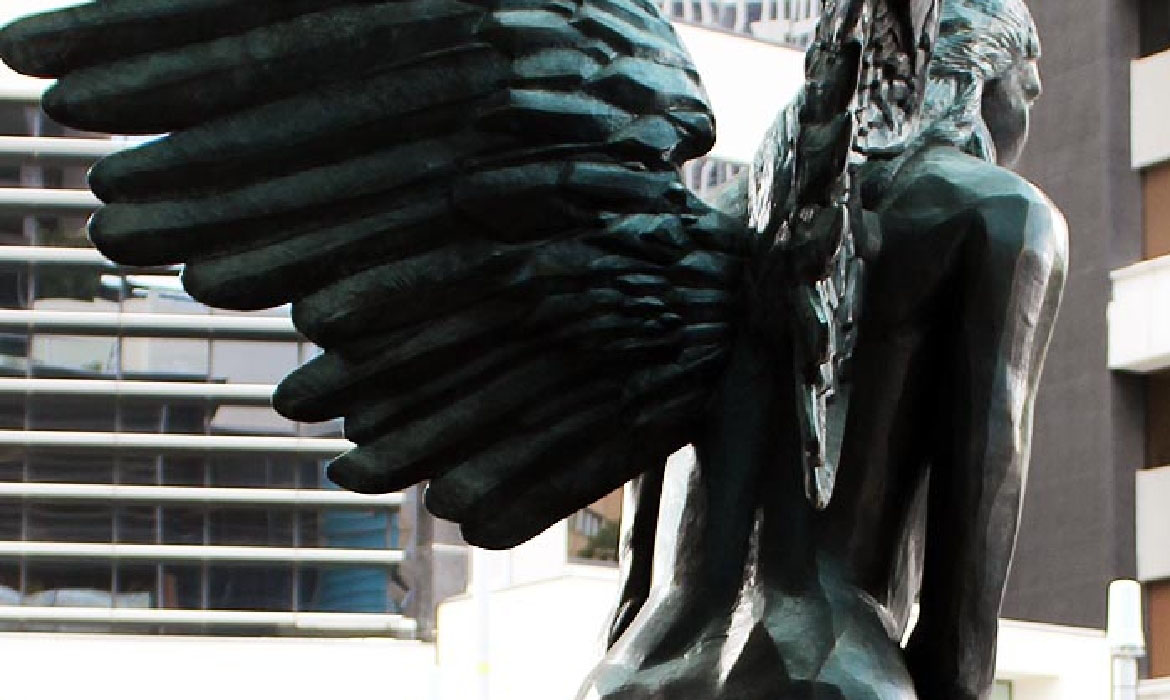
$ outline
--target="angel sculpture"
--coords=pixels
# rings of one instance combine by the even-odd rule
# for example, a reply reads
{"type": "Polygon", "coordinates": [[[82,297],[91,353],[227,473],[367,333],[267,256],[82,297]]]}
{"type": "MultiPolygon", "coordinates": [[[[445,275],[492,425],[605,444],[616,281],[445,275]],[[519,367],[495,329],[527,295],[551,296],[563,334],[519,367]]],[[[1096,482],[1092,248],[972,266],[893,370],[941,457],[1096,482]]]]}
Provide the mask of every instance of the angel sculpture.
{"type": "Polygon", "coordinates": [[[1029,106],[1039,93],[1036,28],[1020,0],[829,0],[809,56],[807,85],[766,139],[749,174],[709,206],[683,187],[677,168],[713,145],[713,117],[693,67],[670,25],[647,0],[103,0],[17,22],[0,33],[0,56],[21,73],[60,79],[44,98],[45,111],[62,123],[93,131],[170,135],[100,161],[91,173],[91,187],[106,204],[91,221],[91,239],[104,254],[125,265],[183,264],[186,290],[209,305],[247,311],[291,302],[295,326],[325,352],[286,378],[273,399],[278,412],[300,422],[342,417],[355,449],[331,463],[330,478],[357,492],[391,492],[426,480],[426,504],[436,515],[459,523],[468,542],[494,549],[514,546],[638,476],[639,505],[629,517],[624,586],[609,653],[585,684],[581,697],[614,700],[985,698],[993,676],[997,616],[1018,517],[1038,375],[1064,280],[1066,236],[1060,213],[1032,186],[1007,170],[1026,137],[1029,106]],[[663,460],[690,442],[698,458],[682,482],[662,483],[663,460]],[[662,490],[683,494],[677,531],[656,527],[662,490]],[[899,644],[916,596],[921,615],[905,649],[899,644]],[[653,548],[674,553],[670,571],[652,571],[653,548]]]}

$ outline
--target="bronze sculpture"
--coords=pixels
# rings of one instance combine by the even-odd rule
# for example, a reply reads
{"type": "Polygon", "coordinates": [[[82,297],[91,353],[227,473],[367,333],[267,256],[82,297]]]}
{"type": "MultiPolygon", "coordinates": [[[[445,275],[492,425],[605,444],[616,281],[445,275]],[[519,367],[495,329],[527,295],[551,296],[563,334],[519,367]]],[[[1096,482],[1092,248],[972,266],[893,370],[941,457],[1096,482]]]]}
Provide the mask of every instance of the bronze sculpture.
{"type": "Polygon", "coordinates": [[[357,448],[330,467],[333,480],[353,490],[385,493],[428,479],[427,506],[462,525],[469,542],[510,547],[642,473],[640,505],[631,520],[626,583],[609,654],[581,692],[596,699],[977,698],[992,682],[996,619],[1018,516],[1036,383],[1063,281],[1065,246],[1061,217],[1035,188],[1006,170],[1026,137],[1028,104],[1039,94],[1035,29],[1021,0],[830,0],[810,56],[807,89],[774,127],[748,176],[710,207],[681,186],[676,166],[711,147],[714,123],[695,73],[668,23],[645,0],[108,0],[18,22],[0,33],[0,55],[20,72],[62,79],[44,98],[50,116],[83,129],[171,135],[97,164],[90,183],[107,205],[94,216],[90,236],[105,254],[125,264],[185,263],[184,283],[193,296],[213,305],[247,310],[291,302],[297,328],[326,351],[282,383],[274,405],[296,421],[342,417],[357,448]],[[664,488],[686,491],[682,529],[656,537],[658,494],[664,488]],[[686,482],[662,485],[658,465],[688,441],[699,457],[686,482]],[[650,550],[676,549],[667,583],[650,589],[650,550]],[[922,572],[921,620],[904,652],[898,644],[922,572]]]}

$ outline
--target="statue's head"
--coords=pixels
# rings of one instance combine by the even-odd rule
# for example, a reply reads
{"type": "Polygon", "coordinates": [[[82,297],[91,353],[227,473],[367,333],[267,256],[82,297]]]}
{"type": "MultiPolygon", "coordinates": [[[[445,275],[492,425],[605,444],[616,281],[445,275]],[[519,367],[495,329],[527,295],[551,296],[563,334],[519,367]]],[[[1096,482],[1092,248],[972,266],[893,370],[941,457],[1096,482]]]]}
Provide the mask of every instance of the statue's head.
{"type": "Polygon", "coordinates": [[[1040,44],[1034,22],[1024,0],[943,0],[939,39],[932,59],[924,109],[925,127],[930,137],[950,142],[975,155],[1008,167],[1016,162],[1027,139],[1031,106],[1042,91],[1037,63],[1040,56],[1040,44]]]}

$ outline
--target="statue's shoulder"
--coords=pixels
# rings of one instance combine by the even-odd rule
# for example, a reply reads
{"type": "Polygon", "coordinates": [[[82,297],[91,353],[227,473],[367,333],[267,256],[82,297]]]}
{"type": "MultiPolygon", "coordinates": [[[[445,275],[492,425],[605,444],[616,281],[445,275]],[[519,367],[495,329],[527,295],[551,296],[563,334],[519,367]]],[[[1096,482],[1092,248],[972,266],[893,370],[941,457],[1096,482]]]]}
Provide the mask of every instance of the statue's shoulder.
{"type": "Polygon", "coordinates": [[[886,206],[894,204],[897,200],[909,197],[916,199],[926,196],[960,205],[973,204],[999,198],[1017,198],[1038,206],[1056,209],[1051,201],[1034,185],[1018,174],[1006,168],[968,154],[954,147],[941,145],[926,147],[913,156],[897,171],[885,201],[886,206]]]}
{"type": "Polygon", "coordinates": [[[949,146],[926,148],[905,163],[898,171],[877,208],[885,224],[928,230],[952,229],[963,218],[976,217],[985,224],[985,230],[1004,242],[1042,255],[1057,267],[1066,267],[1068,252],[1068,227],[1064,216],[1048,196],[1024,177],[1008,169],[975,157],[949,146]]]}

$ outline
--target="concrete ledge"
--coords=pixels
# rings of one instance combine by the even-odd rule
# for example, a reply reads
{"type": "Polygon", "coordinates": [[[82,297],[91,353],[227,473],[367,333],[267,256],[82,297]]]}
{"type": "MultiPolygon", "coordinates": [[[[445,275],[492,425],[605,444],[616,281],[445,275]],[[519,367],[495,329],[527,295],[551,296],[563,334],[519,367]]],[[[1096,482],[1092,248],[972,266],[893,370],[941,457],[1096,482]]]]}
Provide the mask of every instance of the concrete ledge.
{"type": "Polygon", "coordinates": [[[1134,168],[1144,168],[1170,159],[1170,129],[1166,129],[1166,119],[1170,111],[1170,92],[1167,88],[1170,83],[1170,50],[1139,60],[1133,61],[1131,71],[1132,117],[1132,164],[1134,168]]]}
{"type": "Polygon", "coordinates": [[[1138,471],[1136,481],[1136,508],[1137,572],[1139,580],[1146,581],[1170,578],[1170,510],[1165,505],[1170,502],[1170,465],[1161,468],[1138,471]]]}
{"type": "Polygon", "coordinates": [[[1148,373],[1170,368],[1170,317],[1165,310],[1170,309],[1170,256],[1163,256],[1155,259],[1138,263],[1112,273],[1113,298],[1108,308],[1109,335],[1108,346],[1109,369],[1148,373]]]}

